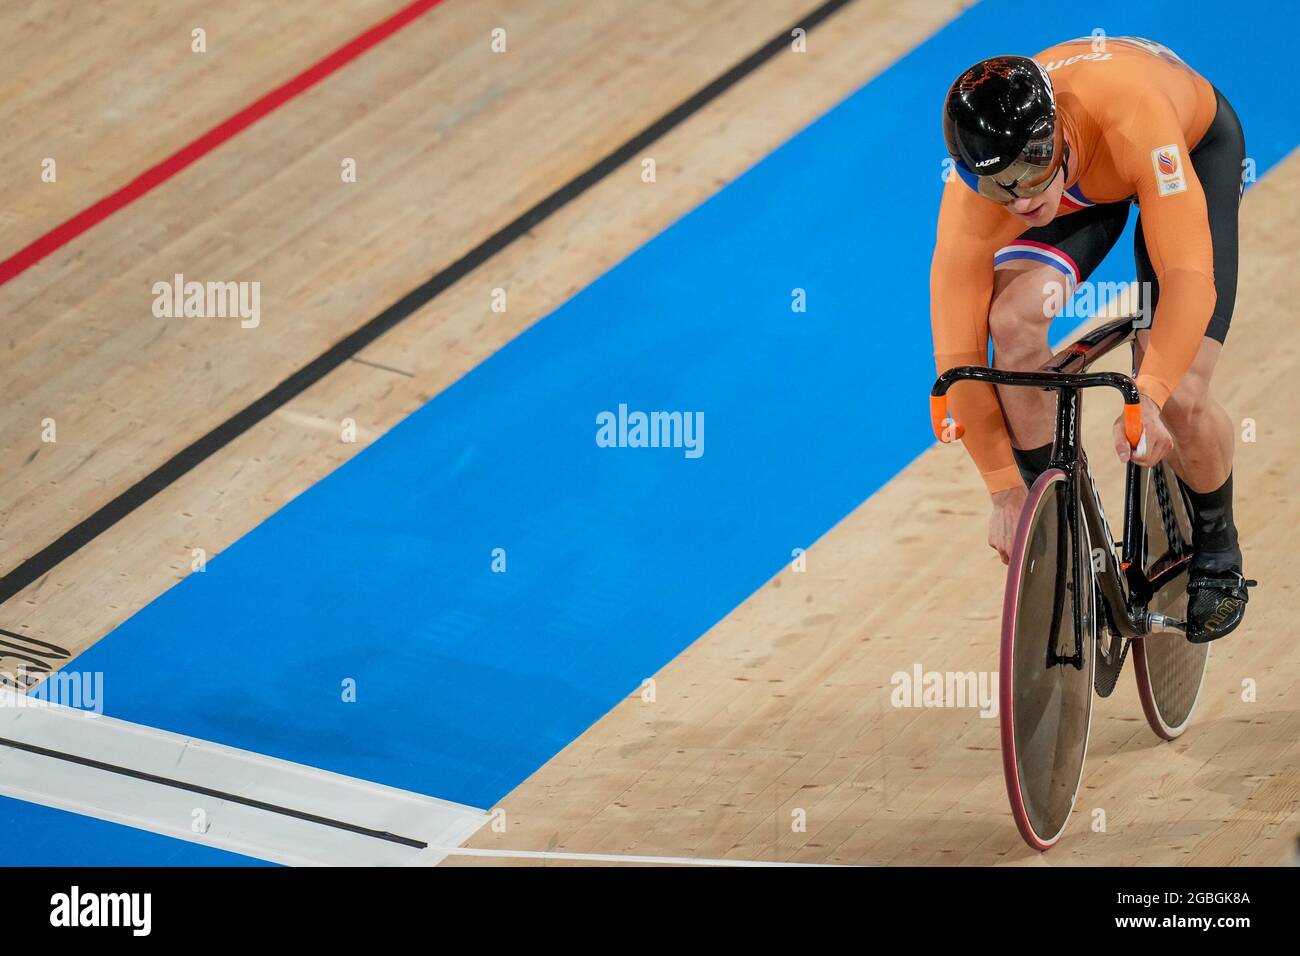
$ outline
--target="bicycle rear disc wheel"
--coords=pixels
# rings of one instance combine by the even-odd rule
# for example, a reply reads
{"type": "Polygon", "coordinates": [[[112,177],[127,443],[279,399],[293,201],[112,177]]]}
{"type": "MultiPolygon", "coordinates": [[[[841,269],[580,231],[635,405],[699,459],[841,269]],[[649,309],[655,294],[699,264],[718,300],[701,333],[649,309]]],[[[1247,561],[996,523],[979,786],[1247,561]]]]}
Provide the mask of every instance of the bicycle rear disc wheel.
{"type": "MultiPolygon", "coordinates": [[[[1190,643],[1181,632],[1150,634],[1134,642],[1133,653],[1140,700],[1150,728],[1160,737],[1169,741],[1181,735],[1189,724],[1206,674],[1210,645],[1190,643]]],[[[1149,609],[1186,621],[1188,568],[1192,552],[1190,511],[1181,488],[1167,462],[1144,472],[1143,503],[1146,533],[1147,577],[1158,584],[1149,609]]]]}
{"type": "Polygon", "coordinates": [[[1061,469],[1050,469],[1035,482],[1022,513],[1009,564],[1003,612],[999,684],[1003,767],[1012,813],[1022,837],[1033,849],[1046,850],[1058,841],[1075,804],[1083,770],[1092,709],[1096,638],[1092,564],[1086,522],[1078,521],[1077,535],[1070,536],[1070,485],[1061,469]],[[1077,562],[1082,586],[1083,639],[1077,644],[1074,629],[1074,567],[1077,562]],[[1081,656],[1081,664],[1051,660],[1053,652],[1060,657],[1081,656]]]}

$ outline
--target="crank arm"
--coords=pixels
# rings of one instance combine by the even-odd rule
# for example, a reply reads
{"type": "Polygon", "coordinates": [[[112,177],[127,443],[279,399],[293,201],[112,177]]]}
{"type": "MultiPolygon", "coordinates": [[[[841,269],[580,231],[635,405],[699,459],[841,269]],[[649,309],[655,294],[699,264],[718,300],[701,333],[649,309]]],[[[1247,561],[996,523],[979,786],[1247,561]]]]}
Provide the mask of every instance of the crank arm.
{"type": "Polygon", "coordinates": [[[1149,612],[1146,618],[1146,632],[1151,633],[1158,633],[1177,632],[1186,633],[1186,622],[1161,613],[1149,612]]]}

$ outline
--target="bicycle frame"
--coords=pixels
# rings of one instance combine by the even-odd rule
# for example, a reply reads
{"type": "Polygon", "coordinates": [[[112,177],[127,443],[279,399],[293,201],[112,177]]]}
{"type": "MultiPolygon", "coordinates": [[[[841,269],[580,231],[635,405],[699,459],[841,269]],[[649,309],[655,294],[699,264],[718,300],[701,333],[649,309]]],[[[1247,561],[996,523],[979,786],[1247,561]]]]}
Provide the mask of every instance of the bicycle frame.
{"type": "MultiPolygon", "coordinates": [[[[1067,518],[1071,541],[1078,542],[1080,520],[1086,521],[1092,542],[1105,541],[1106,565],[1096,574],[1110,628],[1124,638],[1142,638],[1152,630],[1147,608],[1152,597],[1191,556],[1160,569],[1153,578],[1147,578],[1141,467],[1129,461],[1126,474],[1124,527],[1120,559],[1116,558],[1113,539],[1079,439],[1082,389],[1101,386],[1118,389],[1124,398],[1125,433],[1131,446],[1136,448],[1142,433],[1139,393],[1132,377],[1112,372],[1087,372],[1089,366],[1116,348],[1132,341],[1135,333],[1132,316],[1105,323],[1056,354],[1037,371],[1014,372],[979,366],[962,366],[949,369],[938,377],[931,391],[931,418],[936,437],[947,444],[961,437],[965,428],[947,416],[946,394],[950,386],[964,379],[996,385],[1036,387],[1059,392],[1050,467],[1065,472],[1071,504],[1067,518]],[[1081,494],[1085,478],[1090,494],[1081,494]]],[[[1048,662],[1081,665],[1083,624],[1080,601],[1074,601],[1075,654],[1048,662]]],[[[1075,595],[1082,591],[1078,561],[1074,561],[1075,595]]]]}

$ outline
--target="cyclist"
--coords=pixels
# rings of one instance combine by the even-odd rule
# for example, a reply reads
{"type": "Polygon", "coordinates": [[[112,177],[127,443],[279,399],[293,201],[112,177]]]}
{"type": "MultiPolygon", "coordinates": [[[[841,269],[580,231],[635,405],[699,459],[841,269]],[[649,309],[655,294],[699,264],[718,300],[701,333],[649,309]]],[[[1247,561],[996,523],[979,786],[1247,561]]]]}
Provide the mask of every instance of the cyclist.
{"type": "MultiPolygon", "coordinates": [[[[1188,639],[1210,641],[1236,629],[1244,615],[1248,588],[1232,512],[1233,426],[1210,392],[1211,378],[1232,318],[1237,278],[1238,215],[1245,148],[1239,120],[1223,95],[1169,49],[1139,38],[1109,37],[1068,41],[1031,57],[996,56],[964,70],[949,89],[942,117],[946,144],[957,173],[943,191],[931,277],[932,322],[937,369],[988,364],[991,337],[994,367],[1016,370],[1036,369],[1050,357],[1047,336],[1051,319],[1118,240],[1132,203],[1140,206],[1135,241],[1140,313],[1137,366],[1145,442],[1131,456],[1140,465],[1153,465],[1168,455],[1192,503],[1194,556],[1189,578],[1188,639]]],[[[988,542],[1006,563],[1028,485],[1048,466],[1054,419],[1051,392],[966,382],[953,387],[949,408],[966,429],[964,441],[992,496],[988,542]]],[[[1121,418],[1114,423],[1114,445],[1122,462],[1131,458],[1121,418]]]]}

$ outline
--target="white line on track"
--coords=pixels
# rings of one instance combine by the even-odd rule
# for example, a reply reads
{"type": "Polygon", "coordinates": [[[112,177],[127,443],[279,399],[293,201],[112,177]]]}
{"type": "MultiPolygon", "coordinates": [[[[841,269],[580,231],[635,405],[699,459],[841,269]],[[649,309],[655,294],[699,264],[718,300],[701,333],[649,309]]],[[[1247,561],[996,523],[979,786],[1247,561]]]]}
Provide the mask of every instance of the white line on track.
{"type": "Polygon", "coordinates": [[[491,849],[438,847],[436,852],[448,856],[465,856],[552,860],[565,860],[582,862],[634,863],[656,865],[685,865],[731,867],[828,867],[836,864],[812,864],[772,861],[629,855],[542,851],[500,850],[491,849]]]}

